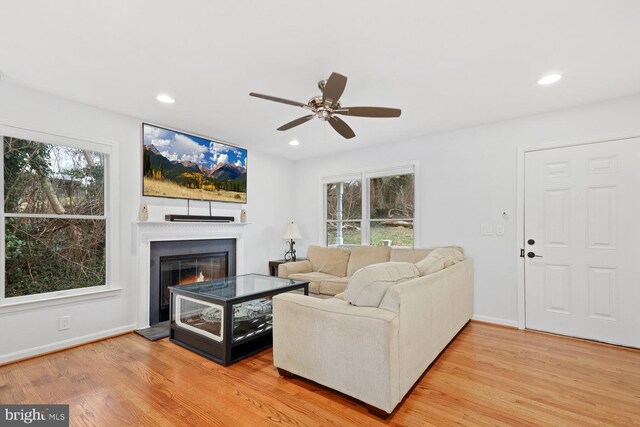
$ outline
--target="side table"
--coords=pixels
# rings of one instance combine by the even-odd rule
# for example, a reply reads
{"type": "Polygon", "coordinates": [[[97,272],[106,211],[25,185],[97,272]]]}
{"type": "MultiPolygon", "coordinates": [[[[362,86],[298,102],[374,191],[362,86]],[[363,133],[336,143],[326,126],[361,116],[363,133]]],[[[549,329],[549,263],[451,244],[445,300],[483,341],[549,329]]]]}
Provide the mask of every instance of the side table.
{"type": "MultiPolygon", "coordinates": [[[[280,260],[273,260],[269,261],[269,272],[270,276],[278,277],[278,269],[279,265],[290,262],[292,262],[293,261],[282,259],[278,259],[280,260]]],[[[295,261],[299,261],[306,260],[306,258],[297,257],[295,261]]]]}

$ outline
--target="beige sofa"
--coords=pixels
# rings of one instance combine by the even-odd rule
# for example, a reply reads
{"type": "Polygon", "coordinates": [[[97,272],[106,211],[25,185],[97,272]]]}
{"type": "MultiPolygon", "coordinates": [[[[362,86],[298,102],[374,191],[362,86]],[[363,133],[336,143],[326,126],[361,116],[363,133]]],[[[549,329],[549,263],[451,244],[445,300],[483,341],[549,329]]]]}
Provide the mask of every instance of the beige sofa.
{"type": "Polygon", "coordinates": [[[424,258],[433,249],[400,249],[388,247],[364,246],[349,248],[310,246],[307,251],[307,260],[281,264],[278,271],[280,277],[309,281],[309,293],[324,296],[332,296],[344,292],[349,279],[357,270],[368,265],[390,261],[416,262],[424,258]]]}
{"type": "Polygon", "coordinates": [[[281,294],[273,298],[273,350],[274,364],[283,376],[298,375],[351,396],[367,404],[371,412],[383,417],[390,414],[428,367],[471,318],[473,302],[473,265],[471,259],[465,259],[439,271],[395,284],[388,288],[377,307],[352,305],[339,297],[323,299],[291,293],[281,294]]]}

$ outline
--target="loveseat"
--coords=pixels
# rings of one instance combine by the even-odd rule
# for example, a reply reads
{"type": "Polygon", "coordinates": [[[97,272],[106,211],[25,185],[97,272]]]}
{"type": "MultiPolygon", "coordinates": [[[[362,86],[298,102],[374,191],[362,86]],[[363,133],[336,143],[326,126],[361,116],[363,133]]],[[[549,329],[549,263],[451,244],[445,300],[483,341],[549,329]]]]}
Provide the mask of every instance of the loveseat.
{"type": "MultiPolygon", "coordinates": [[[[419,269],[418,276],[413,270],[417,264],[402,262],[389,262],[367,266],[353,275],[344,294],[325,299],[291,293],[280,294],[273,298],[273,361],[281,375],[287,377],[298,375],[353,397],[365,403],[371,412],[383,417],[391,413],[429,366],[471,318],[473,303],[473,263],[462,255],[453,261],[441,258],[434,264],[419,269]]],[[[433,253],[424,259],[433,258],[433,253]]]]}
{"type": "Polygon", "coordinates": [[[309,281],[309,292],[318,296],[332,296],[344,292],[350,277],[361,268],[373,264],[390,261],[407,262],[416,262],[426,257],[433,248],[421,249],[401,249],[384,246],[380,247],[374,246],[362,246],[350,248],[310,246],[307,251],[307,260],[280,264],[278,271],[278,276],[291,279],[309,281]]]}

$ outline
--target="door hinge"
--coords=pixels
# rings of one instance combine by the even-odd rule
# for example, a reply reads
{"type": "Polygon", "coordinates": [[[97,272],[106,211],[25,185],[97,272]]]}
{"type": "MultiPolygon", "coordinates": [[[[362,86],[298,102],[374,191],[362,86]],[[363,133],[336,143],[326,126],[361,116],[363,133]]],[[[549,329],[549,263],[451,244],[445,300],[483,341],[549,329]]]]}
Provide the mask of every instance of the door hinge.
{"type": "Polygon", "coordinates": [[[526,250],[522,249],[520,251],[520,257],[524,258],[525,256],[525,251],[526,250]]]}

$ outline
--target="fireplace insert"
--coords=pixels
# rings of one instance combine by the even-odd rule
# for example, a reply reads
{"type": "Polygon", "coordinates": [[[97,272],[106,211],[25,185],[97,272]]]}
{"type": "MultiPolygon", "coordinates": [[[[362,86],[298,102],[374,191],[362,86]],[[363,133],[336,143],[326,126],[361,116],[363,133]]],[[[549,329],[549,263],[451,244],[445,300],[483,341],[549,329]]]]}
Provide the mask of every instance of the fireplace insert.
{"type": "Polygon", "coordinates": [[[153,325],[163,321],[169,320],[169,308],[170,295],[168,287],[220,279],[236,275],[236,239],[209,239],[202,240],[159,241],[151,242],[150,253],[150,301],[149,324],[153,325]]]}
{"type": "Polygon", "coordinates": [[[217,253],[209,253],[190,255],[169,256],[160,258],[160,321],[169,320],[169,303],[170,297],[169,286],[177,286],[194,283],[215,280],[228,277],[228,252],[219,252],[217,253]]]}

